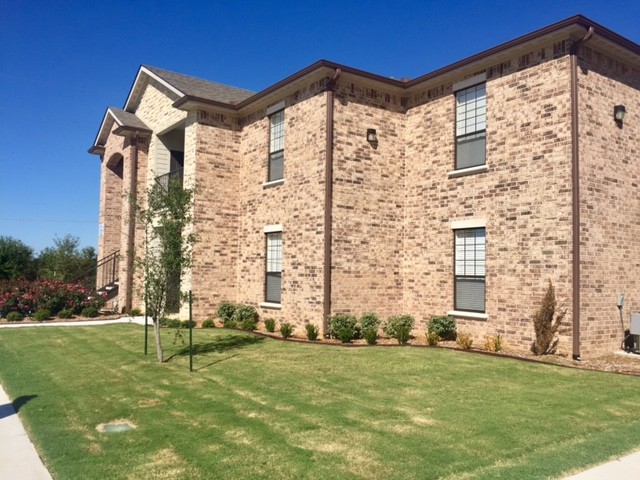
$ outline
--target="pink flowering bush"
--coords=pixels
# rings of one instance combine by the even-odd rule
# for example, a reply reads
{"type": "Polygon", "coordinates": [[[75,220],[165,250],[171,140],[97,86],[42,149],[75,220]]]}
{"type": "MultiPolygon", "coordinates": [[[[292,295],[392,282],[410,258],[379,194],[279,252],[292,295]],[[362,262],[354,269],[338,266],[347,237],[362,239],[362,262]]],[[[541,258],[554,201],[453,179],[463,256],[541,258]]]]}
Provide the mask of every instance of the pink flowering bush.
{"type": "Polygon", "coordinates": [[[80,284],[68,283],[56,280],[50,281],[32,281],[19,280],[15,281],[0,281],[0,317],[5,317],[10,312],[15,311],[25,316],[30,316],[39,309],[47,309],[54,315],[63,310],[70,310],[75,313],[79,313],[85,308],[89,306],[100,308],[105,304],[105,298],[91,292],[90,290],[80,284]]]}

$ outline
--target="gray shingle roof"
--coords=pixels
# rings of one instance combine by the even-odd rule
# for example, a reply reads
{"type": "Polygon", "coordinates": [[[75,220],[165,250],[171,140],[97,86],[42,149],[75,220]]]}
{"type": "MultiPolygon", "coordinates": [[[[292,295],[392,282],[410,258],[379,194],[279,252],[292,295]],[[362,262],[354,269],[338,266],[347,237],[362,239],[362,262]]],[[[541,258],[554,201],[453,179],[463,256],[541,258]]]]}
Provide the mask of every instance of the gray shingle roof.
{"type": "Polygon", "coordinates": [[[229,104],[236,104],[252,96],[255,92],[250,91],[217,83],[190,76],[185,75],[146,65],[142,65],[147,69],[186,95],[229,104]]]}
{"type": "Polygon", "coordinates": [[[134,114],[126,111],[122,109],[114,107],[109,107],[118,124],[123,127],[128,127],[136,129],[146,130],[151,131],[151,129],[140,119],[134,114]]]}

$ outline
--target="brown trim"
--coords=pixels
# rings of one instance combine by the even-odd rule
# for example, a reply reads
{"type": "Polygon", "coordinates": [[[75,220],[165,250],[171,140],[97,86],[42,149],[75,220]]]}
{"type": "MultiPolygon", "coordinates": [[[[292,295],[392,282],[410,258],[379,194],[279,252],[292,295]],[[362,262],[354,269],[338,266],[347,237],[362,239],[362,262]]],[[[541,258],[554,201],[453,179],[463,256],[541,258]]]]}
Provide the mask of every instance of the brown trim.
{"type": "Polygon", "coordinates": [[[581,15],[576,15],[494,47],[409,81],[402,81],[325,60],[320,60],[263,90],[237,104],[230,104],[186,95],[172,105],[177,108],[190,101],[206,105],[238,111],[248,106],[258,100],[294,82],[323,68],[334,70],[340,70],[344,73],[379,82],[404,90],[455,70],[535,40],[542,37],[573,26],[582,27],[586,29],[593,27],[600,36],[640,56],[640,45],[633,42],[607,28],[596,23],[581,15]]]}
{"type": "Polygon", "coordinates": [[[577,55],[579,47],[593,36],[594,26],[589,26],[587,33],[579,40],[572,45],[570,50],[571,110],[572,171],[572,290],[572,309],[573,359],[580,360],[580,277],[581,273],[580,266],[580,221],[579,158],[578,84],[577,73],[577,55]]]}
{"type": "Polygon", "coordinates": [[[342,72],[341,68],[336,68],[333,78],[327,83],[326,90],[326,125],[325,127],[326,135],[325,186],[324,225],[324,249],[323,282],[323,317],[322,326],[323,330],[322,334],[326,337],[329,333],[329,317],[331,313],[332,279],[332,217],[333,195],[333,155],[334,121],[334,90],[338,79],[342,72]]]}

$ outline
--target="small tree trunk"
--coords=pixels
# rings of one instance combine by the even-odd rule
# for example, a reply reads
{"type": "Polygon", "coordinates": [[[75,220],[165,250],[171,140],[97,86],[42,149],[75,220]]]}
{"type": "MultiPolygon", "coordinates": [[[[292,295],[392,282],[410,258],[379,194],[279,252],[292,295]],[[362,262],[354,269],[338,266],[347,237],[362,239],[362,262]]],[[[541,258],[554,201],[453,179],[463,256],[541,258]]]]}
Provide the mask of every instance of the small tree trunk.
{"type": "Polygon", "coordinates": [[[154,328],[154,332],[156,348],[157,358],[158,362],[161,363],[163,362],[163,352],[161,343],[160,328],[159,322],[155,318],[153,322],[154,328]]]}

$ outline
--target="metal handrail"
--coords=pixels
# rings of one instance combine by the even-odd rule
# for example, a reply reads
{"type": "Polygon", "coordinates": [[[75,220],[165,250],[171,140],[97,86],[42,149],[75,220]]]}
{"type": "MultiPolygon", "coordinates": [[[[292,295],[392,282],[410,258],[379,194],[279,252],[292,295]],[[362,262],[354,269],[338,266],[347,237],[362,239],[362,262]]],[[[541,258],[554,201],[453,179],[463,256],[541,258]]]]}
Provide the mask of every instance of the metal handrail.
{"type": "Polygon", "coordinates": [[[120,252],[119,250],[97,261],[96,267],[99,277],[96,287],[98,291],[109,285],[115,284],[118,280],[118,271],[120,256],[120,252]]]}
{"type": "Polygon", "coordinates": [[[178,169],[170,172],[166,174],[156,177],[155,180],[164,190],[168,191],[170,186],[175,182],[182,186],[183,182],[183,169],[178,169]]]}

